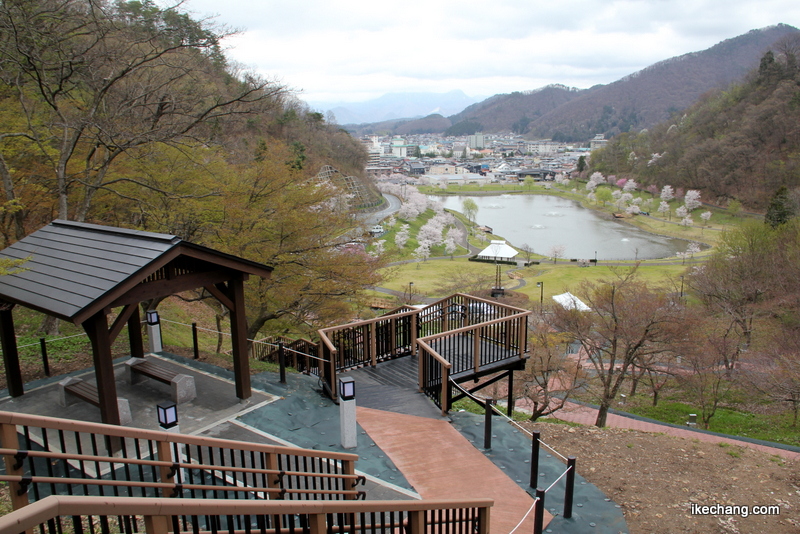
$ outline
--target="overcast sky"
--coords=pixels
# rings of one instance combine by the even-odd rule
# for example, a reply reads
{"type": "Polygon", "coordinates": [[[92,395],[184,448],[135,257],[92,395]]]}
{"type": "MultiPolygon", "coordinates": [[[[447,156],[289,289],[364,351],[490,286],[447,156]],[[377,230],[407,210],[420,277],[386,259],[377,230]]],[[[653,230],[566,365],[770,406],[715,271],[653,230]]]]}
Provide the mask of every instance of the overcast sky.
{"type": "Polygon", "coordinates": [[[611,82],[661,60],[710,47],[723,40],[781,22],[800,28],[800,0],[581,0],[544,2],[537,0],[407,0],[401,1],[325,0],[186,0],[184,7],[196,17],[216,16],[216,22],[241,31],[226,41],[228,57],[300,92],[300,97],[309,102],[365,101],[390,92],[445,92],[458,89],[473,97],[533,89],[555,83],[581,88],[611,82]]]}

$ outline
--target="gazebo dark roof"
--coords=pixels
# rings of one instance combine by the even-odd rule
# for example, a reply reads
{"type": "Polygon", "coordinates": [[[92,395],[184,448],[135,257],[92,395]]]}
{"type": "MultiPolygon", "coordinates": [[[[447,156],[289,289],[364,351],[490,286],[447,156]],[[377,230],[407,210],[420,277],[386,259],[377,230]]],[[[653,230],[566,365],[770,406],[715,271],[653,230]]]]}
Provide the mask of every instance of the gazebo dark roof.
{"type": "Polygon", "coordinates": [[[0,277],[0,339],[10,395],[17,396],[24,394],[12,314],[13,307],[17,304],[83,326],[91,341],[101,413],[104,422],[120,424],[110,345],[127,324],[132,356],[143,357],[143,351],[139,306],[141,302],[203,287],[230,311],[233,362],[237,397],[245,399],[251,396],[244,301],[244,282],[250,274],[268,279],[273,268],[181,240],[177,236],[60,220],[56,220],[0,252],[0,258],[26,259],[20,272],[0,277]],[[122,308],[109,328],[108,317],[113,308],[122,308]]]}
{"type": "Polygon", "coordinates": [[[56,220],[0,252],[0,257],[15,259],[31,258],[23,265],[25,270],[15,274],[0,277],[0,299],[19,304],[65,320],[79,324],[102,308],[112,306],[122,293],[145,280],[165,265],[181,256],[192,258],[208,267],[226,267],[261,276],[269,276],[270,267],[238,258],[184,241],[174,235],[162,234],[60,220],[56,220]]]}

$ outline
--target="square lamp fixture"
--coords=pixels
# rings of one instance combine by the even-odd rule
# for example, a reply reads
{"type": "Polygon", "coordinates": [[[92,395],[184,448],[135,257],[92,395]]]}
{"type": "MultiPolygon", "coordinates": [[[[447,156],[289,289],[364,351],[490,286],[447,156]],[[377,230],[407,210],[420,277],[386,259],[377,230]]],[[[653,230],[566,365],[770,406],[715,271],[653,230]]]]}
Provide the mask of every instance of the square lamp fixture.
{"type": "Polygon", "coordinates": [[[162,429],[169,429],[175,427],[178,423],[177,405],[173,402],[157,403],[157,414],[159,423],[162,429]]]}
{"type": "Polygon", "coordinates": [[[151,326],[158,325],[160,322],[158,311],[154,310],[147,310],[146,313],[146,320],[147,324],[151,326]]]}
{"type": "Polygon", "coordinates": [[[355,380],[351,377],[343,377],[339,379],[339,396],[341,400],[353,400],[355,397],[355,380]]]}

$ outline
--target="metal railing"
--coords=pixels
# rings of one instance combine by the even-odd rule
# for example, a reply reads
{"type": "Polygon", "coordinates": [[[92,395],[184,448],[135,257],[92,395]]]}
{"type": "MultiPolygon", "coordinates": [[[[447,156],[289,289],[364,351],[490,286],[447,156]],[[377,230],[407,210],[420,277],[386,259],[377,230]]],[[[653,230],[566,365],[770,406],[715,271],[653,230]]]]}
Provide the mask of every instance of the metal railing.
{"type": "Polygon", "coordinates": [[[421,501],[324,502],[270,502],[176,499],[111,498],[65,496],[53,496],[0,518],[0,533],[15,533],[35,530],[44,534],[59,534],[63,532],[124,533],[144,532],[148,534],[240,532],[268,534],[367,534],[393,532],[420,534],[431,532],[477,534],[489,534],[489,511],[494,501],[486,499],[421,501]]]}
{"type": "Polygon", "coordinates": [[[10,483],[12,504],[16,509],[50,495],[85,495],[143,497],[180,497],[226,499],[334,500],[359,498],[364,495],[355,488],[364,479],[355,474],[356,455],[259,444],[35,416],[0,412],[0,436],[6,473],[0,479],[10,483]]]}

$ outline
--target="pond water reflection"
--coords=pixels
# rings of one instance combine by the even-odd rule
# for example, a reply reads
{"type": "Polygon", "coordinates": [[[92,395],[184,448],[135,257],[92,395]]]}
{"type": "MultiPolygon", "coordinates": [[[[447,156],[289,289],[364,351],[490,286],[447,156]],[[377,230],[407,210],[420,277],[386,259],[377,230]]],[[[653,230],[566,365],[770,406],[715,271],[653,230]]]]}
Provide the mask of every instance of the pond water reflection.
{"type": "Polygon", "coordinates": [[[615,260],[653,259],[669,257],[686,250],[689,243],[684,240],[650,234],[620,220],[603,218],[597,212],[583,207],[576,202],[551,195],[506,195],[487,196],[430,196],[448,209],[462,211],[461,202],[467,198],[473,199],[478,207],[477,220],[478,224],[491,227],[496,235],[502,236],[515,246],[530,245],[536,253],[548,256],[551,247],[564,246],[564,258],[615,260]]]}

